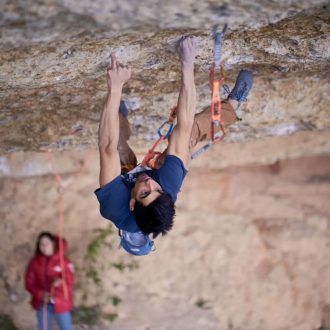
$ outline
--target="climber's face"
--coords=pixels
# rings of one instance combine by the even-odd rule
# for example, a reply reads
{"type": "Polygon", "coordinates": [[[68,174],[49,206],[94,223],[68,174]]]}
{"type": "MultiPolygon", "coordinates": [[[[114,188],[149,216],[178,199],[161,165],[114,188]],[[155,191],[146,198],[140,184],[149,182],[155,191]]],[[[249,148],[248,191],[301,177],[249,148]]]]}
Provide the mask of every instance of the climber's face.
{"type": "Polygon", "coordinates": [[[154,180],[149,176],[147,174],[143,173],[144,174],[139,175],[134,186],[131,191],[131,195],[130,208],[132,212],[134,209],[135,201],[137,201],[144,206],[147,206],[160,196],[163,191],[162,190],[161,186],[154,180]]]}
{"type": "Polygon", "coordinates": [[[40,240],[39,247],[42,254],[46,256],[50,256],[54,254],[54,245],[51,239],[46,236],[43,236],[40,240]]]}

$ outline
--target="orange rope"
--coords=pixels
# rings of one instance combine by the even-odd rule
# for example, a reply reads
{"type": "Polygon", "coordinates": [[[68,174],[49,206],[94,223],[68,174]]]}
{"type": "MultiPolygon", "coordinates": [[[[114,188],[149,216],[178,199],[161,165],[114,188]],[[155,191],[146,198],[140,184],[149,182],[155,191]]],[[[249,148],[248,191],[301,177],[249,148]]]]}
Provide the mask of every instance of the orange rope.
{"type": "MultiPolygon", "coordinates": [[[[60,259],[60,266],[62,270],[61,275],[61,282],[64,294],[65,299],[68,299],[69,295],[66,280],[65,256],[64,253],[64,216],[65,212],[64,193],[64,189],[61,175],[60,175],[54,171],[54,163],[52,155],[50,151],[48,151],[47,156],[47,160],[49,168],[55,177],[56,182],[58,186],[59,196],[58,224],[59,249],[60,259]]],[[[84,168],[87,162],[84,160],[83,164],[80,168],[75,175],[76,176],[80,175],[84,168]]]]}
{"type": "Polygon", "coordinates": [[[225,137],[225,132],[221,120],[222,109],[221,104],[220,94],[219,92],[224,81],[225,77],[223,67],[224,66],[220,65],[220,75],[219,79],[215,80],[215,63],[213,63],[210,70],[210,83],[212,90],[211,113],[211,140],[213,144],[220,141],[225,137]],[[221,137],[217,137],[215,133],[215,127],[220,127],[222,133],[221,137]]]}
{"type": "Polygon", "coordinates": [[[55,176],[55,179],[58,186],[59,192],[59,206],[58,227],[59,247],[60,261],[60,265],[62,270],[61,275],[61,282],[65,298],[68,299],[68,290],[66,282],[66,272],[64,260],[64,245],[63,241],[64,233],[64,190],[62,182],[62,177],[58,174],[54,172],[53,164],[53,160],[52,156],[50,152],[49,151],[47,155],[48,157],[48,163],[51,170],[55,176]]]}
{"type": "MultiPolygon", "coordinates": [[[[64,189],[61,175],[55,173],[53,163],[53,159],[52,155],[50,151],[48,151],[47,156],[47,160],[50,171],[55,177],[56,182],[58,186],[59,194],[59,205],[58,228],[59,246],[60,262],[60,266],[62,270],[61,275],[61,282],[65,298],[68,299],[69,294],[68,293],[68,288],[66,282],[66,272],[64,258],[64,243],[63,239],[64,235],[64,215],[65,211],[64,196],[64,189]]],[[[43,306],[43,330],[47,330],[47,317],[48,313],[47,309],[48,303],[44,301],[43,306]]],[[[86,165],[86,161],[84,161],[78,172],[74,174],[76,176],[80,175],[86,165]]],[[[52,297],[54,293],[54,286],[51,287],[50,297],[52,297]]]]}
{"type": "Polygon", "coordinates": [[[62,274],[62,281],[61,281],[65,299],[68,299],[68,290],[66,282],[66,272],[64,258],[64,244],[63,240],[64,234],[64,190],[62,186],[62,179],[60,175],[56,174],[56,180],[59,186],[60,199],[59,206],[59,215],[58,228],[59,244],[60,260],[60,264],[62,271],[61,276],[62,274]]]}

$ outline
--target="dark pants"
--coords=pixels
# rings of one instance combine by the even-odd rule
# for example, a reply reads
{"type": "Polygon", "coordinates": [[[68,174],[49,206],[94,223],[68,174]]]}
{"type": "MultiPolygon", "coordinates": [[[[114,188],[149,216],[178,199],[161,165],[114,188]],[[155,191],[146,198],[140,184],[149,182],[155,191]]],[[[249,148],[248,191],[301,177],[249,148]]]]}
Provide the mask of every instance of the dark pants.
{"type": "MultiPolygon", "coordinates": [[[[120,118],[120,134],[118,146],[122,170],[122,173],[126,173],[131,170],[137,166],[137,160],[136,156],[133,151],[129,146],[127,142],[130,136],[131,132],[128,120],[119,112],[120,118]]],[[[210,124],[211,118],[211,110],[209,106],[201,112],[195,115],[190,141],[190,153],[192,153],[195,146],[199,142],[207,140],[211,138],[210,124]]],[[[229,102],[226,100],[221,102],[222,106],[222,118],[221,118],[223,126],[228,126],[226,125],[233,124],[237,119],[236,114],[233,108],[229,102]]],[[[166,150],[165,150],[159,160],[159,166],[161,166],[164,159],[166,155],[166,150]]],[[[219,131],[219,128],[214,131],[216,132],[219,131]]]]}

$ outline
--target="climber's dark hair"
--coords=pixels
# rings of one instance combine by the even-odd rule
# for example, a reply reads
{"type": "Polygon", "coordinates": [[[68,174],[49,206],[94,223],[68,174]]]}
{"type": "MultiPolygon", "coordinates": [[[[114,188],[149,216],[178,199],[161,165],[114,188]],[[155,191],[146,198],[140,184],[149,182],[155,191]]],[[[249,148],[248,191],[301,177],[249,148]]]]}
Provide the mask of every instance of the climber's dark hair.
{"type": "Polygon", "coordinates": [[[153,234],[153,238],[155,238],[160,234],[164,235],[172,229],[174,221],[175,213],[175,207],[174,203],[172,199],[168,193],[163,192],[160,196],[147,206],[143,206],[140,202],[136,201],[134,209],[134,215],[138,226],[144,234],[153,234]]]}
{"type": "Polygon", "coordinates": [[[56,242],[55,236],[52,233],[48,232],[41,232],[38,237],[36,243],[35,255],[42,255],[42,253],[40,249],[40,242],[43,237],[46,237],[50,239],[53,243],[54,245],[56,242]]]}

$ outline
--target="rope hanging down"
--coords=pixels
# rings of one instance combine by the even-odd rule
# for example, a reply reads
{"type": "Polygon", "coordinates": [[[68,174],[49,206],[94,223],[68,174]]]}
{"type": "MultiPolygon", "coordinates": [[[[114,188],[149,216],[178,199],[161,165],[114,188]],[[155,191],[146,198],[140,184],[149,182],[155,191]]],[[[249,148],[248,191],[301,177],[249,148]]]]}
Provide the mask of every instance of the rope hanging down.
{"type": "MultiPolygon", "coordinates": [[[[221,107],[220,90],[223,84],[225,76],[223,66],[221,63],[221,56],[222,40],[227,28],[227,23],[221,32],[217,32],[217,25],[212,30],[212,34],[214,39],[213,58],[213,62],[210,68],[210,83],[212,91],[211,110],[211,140],[191,155],[191,159],[195,159],[207,150],[214,144],[223,140],[225,136],[225,131],[221,122],[221,107]],[[215,127],[220,127],[221,132],[215,133],[215,127]],[[219,70],[219,78],[216,80],[216,71],[219,70]]],[[[177,109],[177,106],[172,108],[169,118],[158,128],[157,133],[159,137],[145,156],[142,161],[141,165],[151,167],[149,168],[154,168],[159,158],[162,154],[161,152],[155,150],[162,141],[166,142],[173,130],[177,109]],[[168,125],[168,129],[164,135],[162,131],[167,124],[168,125]]]]}
{"type": "Polygon", "coordinates": [[[53,163],[53,159],[50,151],[47,155],[49,167],[51,171],[55,177],[56,182],[58,186],[59,196],[59,205],[58,226],[59,248],[60,262],[60,266],[62,270],[61,275],[61,282],[65,298],[68,299],[68,289],[66,283],[66,272],[64,260],[64,243],[63,239],[64,235],[64,189],[61,175],[60,175],[54,171],[53,163]]]}
{"type": "MultiPolygon", "coordinates": [[[[59,197],[58,233],[59,241],[60,266],[62,270],[61,277],[61,283],[63,290],[65,299],[69,299],[68,288],[66,282],[66,270],[64,260],[65,257],[64,252],[64,207],[65,206],[64,199],[64,187],[61,175],[55,172],[54,167],[54,163],[52,155],[49,150],[46,155],[47,160],[49,169],[51,173],[55,176],[55,180],[58,187],[59,197]]],[[[43,307],[43,330],[47,330],[47,307],[48,303],[44,302],[43,307]]],[[[75,173],[75,177],[81,174],[87,162],[85,158],[82,165],[77,173],[75,173]]],[[[52,297],[54,293],[54,286],[51,287],[50,297],[52,297]]]]}
{"type": "MultiPolygon", "coordinates": [[[[60,266],[62,270],[61,275],[61,283],[63,290],[65,299],[68,299],[68,288],[66,284],[66,271],[64,261],[64,244],[63,239],[64,235],[64,188],[62,182],[62,177],[54,171],[53,160],[50,150],[47,153],[47,160],[50,171],[55,176],[56,184],[58,185],[59,197],[59,207],[58,226],[59,248],[60,262],[60,266]]],[[[47,309],[48,307],[48,302],[44,301],[43,306],[43,330],[48,329],[48,321],[47,317],[48,313],[47,309]]],[[[53,296],[54,289],[51,285],[50,298],[53,296]]]]}

